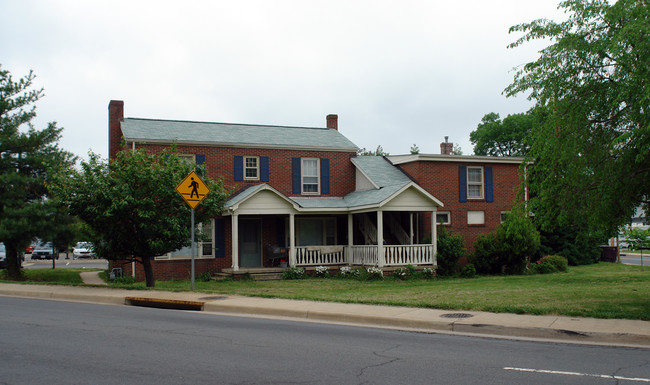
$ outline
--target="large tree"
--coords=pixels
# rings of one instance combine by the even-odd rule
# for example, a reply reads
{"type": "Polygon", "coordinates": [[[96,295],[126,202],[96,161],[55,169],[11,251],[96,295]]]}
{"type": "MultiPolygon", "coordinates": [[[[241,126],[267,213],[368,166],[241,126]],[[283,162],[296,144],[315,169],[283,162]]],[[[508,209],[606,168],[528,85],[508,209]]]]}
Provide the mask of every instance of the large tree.
{"type": "Polygon", "coordinates": [[[543,228],[549,229],[574,223],[584,223],[589,230],[600,230],[611,236],[616,233],[622,224],[629,222],[635,207],[643,203],[647,212],[650,197],[650,5],[647,0],[620,0],[612,5],[603,0],[569,0],[559,4],[569,16],[564,22],[539,20],[511,27],[510,31],[524,34],[509,47],[517,47],[531,40],[542,39],[550,41],[550,45],[540,52],[540,57],[517,71],[513,82],[504,92],[509,96],[527,91],[543,118],[540,125],[535,126],[528,158],[532,208],[543,228]]]}
{"type": "Polygon", "coordinates": [[[533,122],[534,118],[531,112],[509,115],[502,120],[497,113],[492,112],[485,115],[475,130],[470,133],[470,140],[474,147],[474,154],[478,155],[501,156],[505,157],[514,156],[524,156],[527,152],[529,147],[526,138],[532,130],[533,122]]]}
{"type": "MultiPolygon", "coordinates": [[[[81,170],[71,170],[61,175],[50,187],[57,200],[73,214],[88,224],[93,233],[92,237],[96,254],[110,260],[123,259],[135,261],[143,265],[147,286],[152,287],[155,283],[150,259],[189,245],[191,235],[191,210],[174,188],[195,168],[200,173],[204,173],[204,167],[194,165],[183,159],[172,149],[161,154],[150,154],[143,150],[119,152],[115,159],[109,162],[101,159],[98,155],[91,153],[88,162],[81,162],[81,170]]],[[[203,177],[211,191],[196,209],[196,223],[204,222],[220,214],[227,195],[221,180],[215,181],[203,177]]]]}
{"type": "Polygon", "coordinates": [[[74,155],[57,148],[62,129],[57,127],[55,123],[50,123],[42,130],[36,130],[31,123],[36,114],[34,104],[44,94],[42,89],[31,89],[35,77],[32,72],[15,82],[9,72],[0,68],[0,241],[5,243],[7,255],[7,268],[8,276],[13,279],[20,279],[21,252],[37,237],[52,233],[58,225],[54,218],[57,212],[48,199],[48,192],[45,185],[57,170],[66,167],[74,162],[74,155]]]}

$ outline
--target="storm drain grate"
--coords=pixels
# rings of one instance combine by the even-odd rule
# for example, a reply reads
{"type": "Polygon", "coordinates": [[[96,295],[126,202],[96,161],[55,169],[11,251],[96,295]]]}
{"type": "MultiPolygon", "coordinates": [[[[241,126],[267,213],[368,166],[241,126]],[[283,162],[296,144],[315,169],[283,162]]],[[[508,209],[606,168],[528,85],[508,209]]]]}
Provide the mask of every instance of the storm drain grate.
{"type": "Polygon", "coordinates": [[[206,297],[202,297],[198,299],[201,300],[208,301],[213,300],[218,300],[225,299],[228,297],[224,296],[210,296],[206,297]]]}
{"type": "Polygon", "coordinates": [[[474,316],[472,314],[464,313],[447,313],[449,314],[445,314],[441,315],[441,317],[446,318],[469,318],[474,316]]]}

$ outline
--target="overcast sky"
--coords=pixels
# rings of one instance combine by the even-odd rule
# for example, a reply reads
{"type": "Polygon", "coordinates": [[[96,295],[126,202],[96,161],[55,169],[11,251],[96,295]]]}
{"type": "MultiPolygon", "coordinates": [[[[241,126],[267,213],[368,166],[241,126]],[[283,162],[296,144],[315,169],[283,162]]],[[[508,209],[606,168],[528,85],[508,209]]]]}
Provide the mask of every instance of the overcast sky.
{"type": "Polygon", "coordinates": [[[496,112],[502,115],[523,112],[532,106],[525,96],[506,98],[501,93],[513,78],[513,68],[535,59],[543,44],[537,43],[511,50],[505,47],[519,36],[507,34],[510,26],[540,18],[559,19],[565,15],[557,9],[558,0],[400,1],[308,1],[237,0],[219,1],[108,1],[0,0],[0,65],[17,79],[33,69],[37,77],[34,85],[45,88],[45,97],[38,102],[36,128],[41,129],[51,120],[64,128],[61,147],[85,158],[89,150],[107,156],[107,106],[111,99],[124,100],[126,117],[317,127],[324,127],[326,114],[339,114],[339,130],[361,148],[375,149],[379,143],[389,154],[406,154],[415,143],[423,153],[438,153],[445,134],[468,155],[473,151],[468,137],[486,113],[496,112]]]}

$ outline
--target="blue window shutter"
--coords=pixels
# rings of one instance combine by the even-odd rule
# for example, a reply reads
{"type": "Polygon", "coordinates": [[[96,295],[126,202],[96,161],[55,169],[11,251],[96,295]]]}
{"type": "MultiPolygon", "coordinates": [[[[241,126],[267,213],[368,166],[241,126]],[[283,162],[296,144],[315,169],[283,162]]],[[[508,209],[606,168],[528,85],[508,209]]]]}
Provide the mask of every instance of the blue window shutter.
{"type": "Polygon", "coordinates": [[[485,190],[486,202],[493,202],[493,176],[492,167],[485,167],[484,171],[485,177],[485,190]]]}
{"type": "Polygon", "coordinates": [[[214,237],[215,247],[215,257],[225,257],[225,237],[224,218],[215,218],[214,223],[215,239],[214,237]]]}
{"type": "Polygon", "coordinates": [[[292,158],[292,194],[300,194],[302,190],[301,189],[301,158],[292,158]]]}
{"type": "Polygon", "coordinates": [[[260,180],[263,182],[268,182],[269,180],[269,157],[267,156],[261,156],[260,159],[260,180]]]}
{"type": "Polygon", "coordinates": [[[199,154],[195,155],[195,161],[197,165],[201,165],[205,163],[206,156],[202,154],[199,154]]]}
{"type": "Polygon", "coordinates": [[[467,202],[467,175],[466,166],[459,166],[459,202],[467,202]]]}
{"type": "Polygon", "coordinates": [[[241,156],[235,156],[234,159],[234,180],[237,181],[243,181],[243,157],[241,156]]]}
{"type": "Polygon", "coordinates": [[[320,158],[321,176],[320,174],[321,180],[321,194],[330,194],[330,179],[329,170],[330,172],[329,163],[330,163],[328,158],[320,158]]]}

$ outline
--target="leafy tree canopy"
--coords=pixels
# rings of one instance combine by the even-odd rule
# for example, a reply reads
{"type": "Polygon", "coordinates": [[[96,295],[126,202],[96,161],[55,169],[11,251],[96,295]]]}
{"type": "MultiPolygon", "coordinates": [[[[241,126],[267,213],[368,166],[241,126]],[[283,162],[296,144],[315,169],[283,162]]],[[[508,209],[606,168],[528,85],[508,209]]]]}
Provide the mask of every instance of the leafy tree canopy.
{"type": "Polygon", "coordinates": [[[36,115],[34,103],[43,96],[43,89],[31,89],[35,76],[32,72],[15,82],[9,72],[0,68],[0,241],[5,243],[7,254],[7,266],[8,276],[13,279],[21,279],[20,256],[25,247],[36,237],[44,238],[55,233],[60,228],[56,209],[48,199],[48,192],[45,185],[55,172],[74,163],[75,157],[71,154],[60,149],[57,142],[60,138],[62,129],[57,127],[55,123],[49,123],[45,129],[39,131],[34,128],[31,122],[36,115]]]}
{"type": "MultiPolygon", "coordinates": [[[[81,162],[81,170],[69,169],[67,173],[61,173],[50,187],[53,194],[70,212],[84,221],[92,229],[96,255],[109,259],[131,259],[142,264],[144,268],[147,286],[155,285],[150,259],[189,245],[191,238],[191,210],[174,188],[195,168],[199,174],[205,175],[205,168],[185,161],[172,149],[161,154],[150,154],[143,150],[121,152],[110,162],[101,159],[98,155],[91,153],[88,162],[81,162]]],[[[207,221],[220,214],[227,195],[221,180],[217,181],[202,177],[211,191],[195,210],[196,223],[207,221]]]]}
{"type": "Polygon", "coordinates": [[[547,39],[552,43],[540,52],[540,57],[517,71],[513,83],[504,90],[508,97],[525,91],[536,104],[536,108],[542,118],[531,135],[531,146],[528,156],[530,167],[531,208],[546,230],[586,220],[588,230],[601,230],[609,236],[616,234],[620,226],[629,221],[636,206],[643,204],[647,213],[650,193],[650,7],[647,0],[620,0],[612,5],[603,0],[567,0],[559,5],[568,13],[568,20],[561,22],[539,20],[511,27],[510,31],[524,34],[509,47],[517,47],[531,40],[547,39]]]}
{"type": "Polygon", "coordinates": [[[382,145],[378,145],[375,151],[367,150],[366,148],[362,148],[357,151],[357,155],[368,156],[389,156],[390,154],[386,152],[384,152],[382,145]]]}
{"type": "Polygon", "coordinates": [[[475,130],[470,133],[470,140],[474,147],[474,154],[476,155],[509,157],[514,156],[524,156],[528,150],[528,146],[526,142],[526,138],[529,134],[533,125],[533,117],[531,113],[524,113],[509,115],[501,121],[499,114],[492,112],[485,115],[475,130]]]}

